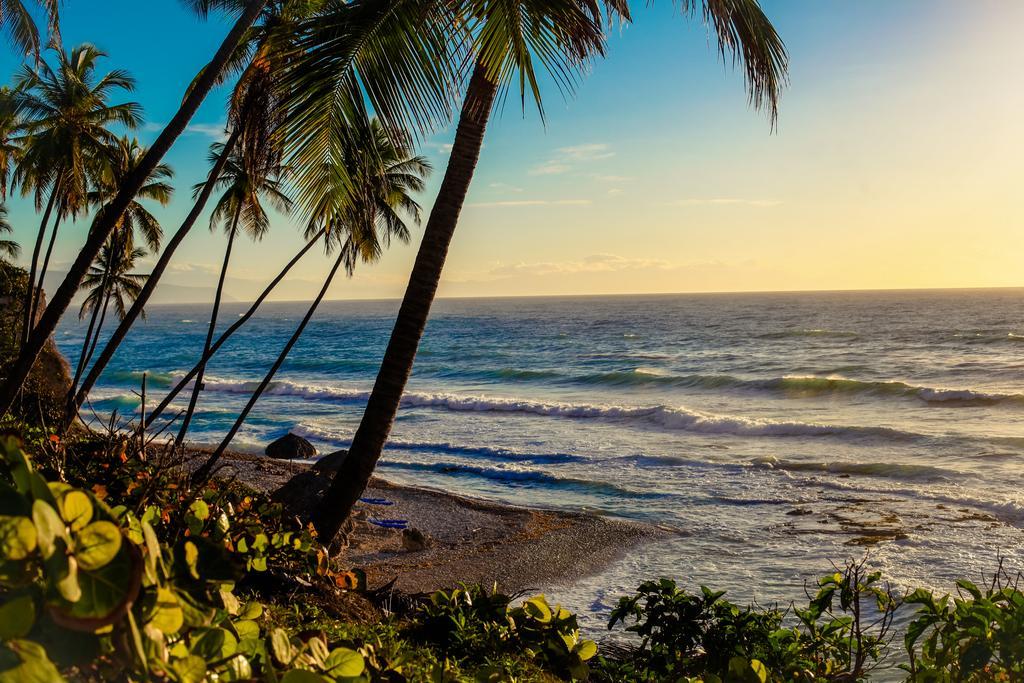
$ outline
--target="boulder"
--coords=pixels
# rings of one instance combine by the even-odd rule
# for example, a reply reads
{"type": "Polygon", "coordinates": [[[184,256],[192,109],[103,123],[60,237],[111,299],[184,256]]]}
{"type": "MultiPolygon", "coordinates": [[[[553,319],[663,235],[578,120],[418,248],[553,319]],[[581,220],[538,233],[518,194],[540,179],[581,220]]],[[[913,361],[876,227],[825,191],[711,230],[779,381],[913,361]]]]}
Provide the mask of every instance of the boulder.
{"type": "Polygon", "coordinates": [[[271,458],[280,459],[292,459],[299,458],[308,459],[316,456],[317,452],[310,442],[302,437],[289,433],[268,445],[265,450],[265,454],[271,458]]]}
{"type": "MultiPolygon", "coordinates": [[[[58,425],[63,418],[66,398],[71,386],[70,366],[51,337],[46,342],[29,376],[24,384],[18,401],[13,408],[15,414],[30,423],[40,425],[58,425]]],[[[0,381],[5,380],[7,367],[16,357],[20,346],[19,335],[22,326],[23,304],[29,275],[22,269],[0,262],[0,381]]],[[[39,309],[36,318],[36,323],[46,306],[45,293],[41,298],[39,309]]]]}
{"type": "Polygon", "coordinates": [[[313,469],[318,472],[327,473],[337,472],[348,455],[348,450],[343,449],[329,454],[320,459],[313,465],[313,469]]]}

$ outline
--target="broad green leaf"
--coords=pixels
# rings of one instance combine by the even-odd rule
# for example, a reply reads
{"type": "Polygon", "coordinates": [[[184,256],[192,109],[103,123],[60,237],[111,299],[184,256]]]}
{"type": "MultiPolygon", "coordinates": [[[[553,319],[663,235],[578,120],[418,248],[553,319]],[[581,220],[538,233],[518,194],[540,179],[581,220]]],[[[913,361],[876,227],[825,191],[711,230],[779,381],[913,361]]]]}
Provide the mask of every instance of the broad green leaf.
{"type": "Polygon", "coordinates": [[[0,645],[0,660],[14,665],[4,668],[0,673],[0,683],[53,683],[64,680],[54,665],[47,656],[46,652],[42,645],[28,640],[12,640],[0,645]]]}
{"type": "Polygon", "coordinates": [[[195,543],[191,541],[187,541],[184,546],[184,551],[185,561],[191,575],[195,579],[200,579],[199,574],[197,569],[197,565],[199,557],[199,550],[195,543]]]}
{"type": "Polygon", "coordinates": [[[189,511],[197,520],[204,521],[209,518],[210,512],[208,504],[202,500],[196,500],[189,506],[189,511]]]}
{"type": "MultiPolygon", "coordinates": [[[[78,582],[81,587],[82,597],[72,605],[53,611],[54,618],[65,627],[80,630],[94,631],[119,619],[137,595],[140,587],[142,570],[141,563],[135,562],[124,547],[113,560],[97,571],[78,571],[78,582]]],[[[75,557],[68,558],[73,562],[75,557]]]]}
{"type": "Polygon", "coordinates": [[[66,555],[66,545],[63,540],[58,540],[56,544],[56,550],[45,563],[48,579],[59,595],[67,601],[72,603],[78,601],[81,597],[81,589],[78,579],[78,566],[76,558],[66,555]]]}
{"type": "Polygon", "coordinates": [[[750,668],[754,673],[761,683],[766,683],[768,676],[768,672],[767,668],[763,663],[756,659],[752,659],[750,662],[750,668]]]}
{"type": "Polygon", "coordinates": [[[33,502],[32,509],[32,519],[37,531],[37,540],[40,551],[44,560],[49,558],[55,550],[55,541],[59,538],[67,540],[66,527],[55,509],[47,502],[38,499],[33,502]]]}
{"type": "Polygon", "coordinates": [[[75,555],[82,570],[89,571],[98,570],[111,562],[120,550],[122,545],[122,536],[119,528],[111,522],[105,521],[99,521],[89,524],[76,534],[75,541],[75,555]]]}
{"type": "Polygon", "coordinates": [[[184,615],[178,600],[173,592],[169,588],[159,587],[157,593],[156,611],[148,623],[166,635],[176,634],[184,624],[184,615]]]}
{"type": "Polygon", "coordinates": [[[37,548],[37,532],[32,520],[27,517],[17,516],[5,516],[0,516],[0,552],[3,560],[23,560],[37,548]]]}
{"type": "Polygon", "coordinates": [[[297,653],[290,640],[288,633],[282,629],[276,628],[270,633],[270,642],[272,653],[277,660],[284,665],[289,665],[295,657],[297,653]]]}
{"type": "Polygon", "coordinates": [[[590,659],[596,655],[598,650],[597,644],[593,641],[589,640],[584,640],[579,643],[575,653],[580,657],[581,660],[586,661],[590,659]]]}
{"type": "Polygon", "coordinates": [[[61,516],[73,531],[81,530],[91,521],[94,513],[93,505],[88,495],[78,490],[69,490],[60,498],[59,503],[61,516]]]}
{"type": "Polygon", "coordinates": [[[197,638],[193,635],[191,650],[193,654],[200,656],[209,661],[214,661],[224,659],[233,655],[237,649],[237,640],[233,634],[222,628],[212,628],[203,630],[197,638]]]}
{"type": "Polygon", "coordinates": [[[31,595],[22,595],[11,599],[5,598],[4,602],[0,603],[0,640],[10,640],[23,637],[29,633],[35,621],[36,613],[35,602],[31,595]]]}
{"type": "Polygon", "coordinates": [[[171,666],[181,683],[202,683],[206,677],[206,663],[201,657],[189,655],[173,662],[171,666]]]}
{"type": "Polygon", "coordinates": [[[525,601],[523,606],[526,613],[540,623],[549,623],[552,619],[552,613],[544,596],[537,596],[525,601]]]}
{"type": "Polygon", "coordinates": [[[258,619],[263,613],[263,607],[261,603],[255,601],[251,601],[246,604],[244,609],[239,616],[241,619],[250,620],[258,619]]]}
{"type": "Polygon", "coordinates": [[[360,676],[365,669],[365,662],[362,656],[357,652],[348,648],[336,648],[329,653],[326,658],[324,664],[325,671],[335,678],[343,678],[360,676]]]}
{"type": "Polygon", "coordinates": [[[254,621],[246,619],[232,623],[240,641],[258,638],[260,631],[259,625],[254,621]]]}
{"type": "Polygon", "coordinates": [[[247,680],[252,679],[253,675],[252,668],[248,658],[241,654],[237,654],[230,658],[224,665],[224,673],[220,676],[220,680],[234,681],[247,680]]]}

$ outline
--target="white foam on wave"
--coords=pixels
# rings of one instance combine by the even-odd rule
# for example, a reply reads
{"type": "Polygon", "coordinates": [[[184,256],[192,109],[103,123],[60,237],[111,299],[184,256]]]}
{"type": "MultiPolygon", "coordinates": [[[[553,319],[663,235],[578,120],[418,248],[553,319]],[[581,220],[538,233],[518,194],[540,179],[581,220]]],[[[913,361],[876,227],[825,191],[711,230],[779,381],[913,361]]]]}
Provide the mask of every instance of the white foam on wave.
{"type": "MultiPolygon", "coordinates": [[[[440,393],[406,392],[400,405],[405,408],[429,408],[460,412],[503,413],[522,414],[573,419],[596,419],[633,422],[668,430],[678,430],[706,434],[745,436],[878,438],[912,440],[922,435],[886,427],[871,427],[783,421],[722,415],[663,405],[649,406],[597,405],[539,401],[524,399],[440,393]]],[[[278,396],[291,396],[315,400],[354,402],[365,402],[369,397],[369,391],[282,381],[271,384],[266,393],[278,396]]],[[[258,383],[213,379],[207,382],[207,391],[250,393],[258,383]]]]}

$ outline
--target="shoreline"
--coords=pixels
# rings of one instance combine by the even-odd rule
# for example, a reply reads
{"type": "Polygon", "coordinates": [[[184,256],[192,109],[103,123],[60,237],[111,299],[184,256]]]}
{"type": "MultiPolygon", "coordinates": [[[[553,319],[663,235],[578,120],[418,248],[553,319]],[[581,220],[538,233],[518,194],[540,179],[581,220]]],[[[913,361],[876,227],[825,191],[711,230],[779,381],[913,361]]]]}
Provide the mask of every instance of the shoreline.
{"type": "MultiPolygon", "coordinates": [[[[657,527],[608,518],[593,514],[513,506],[422,487],[397,484],[374,476],[363,499],[379,499],[389,504],[359,503],[343,539],[341,555],[353,567],[366,571],[368,588],[375,589],[394,581],[395,588],[405,593],[423,593],[454,588],[463,583],[496,584],[505,593],[569,585],[597,573],[635,548],[669,533],[657,527]],[[372,524],[369,520],[407,520],[410,531],[385,528],[372,524]]],[[[244,452],[226,452],[218,477],[233,479],[261,493],[272,494],[294,476],[304,474],[301,495],[316,495],[317,484],[326,485],[328,477],[315,478],[309,462],[286,461],[244,452]]],[[[204,453],[203,447],[194,447],[192,453],[204,453]]]]}

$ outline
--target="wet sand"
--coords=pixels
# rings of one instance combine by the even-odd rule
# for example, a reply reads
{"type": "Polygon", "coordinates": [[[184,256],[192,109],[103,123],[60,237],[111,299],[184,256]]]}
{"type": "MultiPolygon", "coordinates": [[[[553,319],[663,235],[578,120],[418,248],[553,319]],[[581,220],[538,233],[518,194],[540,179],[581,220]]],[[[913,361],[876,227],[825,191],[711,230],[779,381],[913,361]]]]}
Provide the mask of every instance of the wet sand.
{"type": "MultiPolygon", "coordinates": [[[[596,572],[637,545],[656,540],[663,532],[655,528],[589,514],[533,509],[491,503],[428,489],[397,485],[375,477],[363,499],[384,499],[389,505],[360,502],[343,540],[342,560],[366,571],[369,588],[378,588],[396,579],[395,588],[411,594],[455,587],[460,583],[496,584],[505,592],[544,588],[551,585],[565,585],[596,572]],[[384,528],[368,522],[372,520],[406,520],[411,531],[384,528]]],[[[257,455],[234,453],[225,455],[218,477],[231,478],[257,491],[272,494],[296,475],[303,475],[298,487],[306,495],[314,495],[330,482],[325,475],[314,476],[308,463],[281,461],[257,455]]]]}

